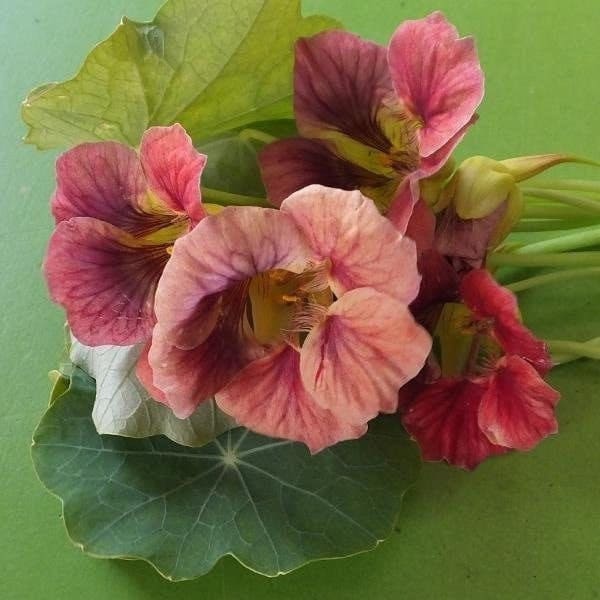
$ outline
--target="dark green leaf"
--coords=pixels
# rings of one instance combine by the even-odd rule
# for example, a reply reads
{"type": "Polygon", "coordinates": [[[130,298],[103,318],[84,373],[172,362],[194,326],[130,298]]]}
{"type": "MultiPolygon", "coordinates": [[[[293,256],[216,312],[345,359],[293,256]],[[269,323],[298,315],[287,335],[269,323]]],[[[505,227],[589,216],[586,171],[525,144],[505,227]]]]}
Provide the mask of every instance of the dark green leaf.
{"type": "Polygon", "coordinates": [[[73,541],[91,554],[106,557],[142,558],[150,562],[165,577],[176,580],[196,577],[208,572],[221,557],[230,554],[253,571],[272,576],[285,573],[313,560],[345,556],[371,549],[392,533],[404,493],[416,478],[420,460],[415,446],[406,438],[396,417],[384,417],[373,422],[368,433],[359,440],[341,443],[312,457],[303,445],[256,435],[242,428],[232,430],[202,448],[182,447],[161,436],[139,439],[98,435],[90,418],[95,394],[85,377],[74,377],[70,389],[55,401],[42,420],[34,436],[33,457],[37,474],[48,489],[63,500],[65,524],[73,541]]]}

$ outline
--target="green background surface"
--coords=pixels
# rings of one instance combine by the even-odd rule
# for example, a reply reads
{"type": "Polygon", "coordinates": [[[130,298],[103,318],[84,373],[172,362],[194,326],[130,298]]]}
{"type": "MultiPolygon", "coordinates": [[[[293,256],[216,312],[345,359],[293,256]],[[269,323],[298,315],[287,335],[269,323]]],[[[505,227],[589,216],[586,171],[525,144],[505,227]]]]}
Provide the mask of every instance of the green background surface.
{"type": "MultiPolygon", "coordinates": [[[[150,19],[161,2],[157,0],[4,0],[0,3],[1,91],[0,173],[2,186],[0,315],[2,368],[0,535],[1,552],[0,599],[85,599],[251,598],[338,599],[353,598],[460,599],[600,598],[600,408],[600,366],[587,360],[555,371],[550,379],[564,393],[559,409],[561,432],[531,453],[490,460],[471,475],[439,465],[427,465],[418,486],[409,492],[397,534],[373,552],[346,560],[315,563],[280,579],[261,578],[227,559],[201,580],[176,584],[165,583],[146,563],[96,560],[84,555],[68,541],[60,517],[60,503],[43,490],[32,469],[29,453],[31,432],[45,408],[49,386],[46,372],[57,365],[62,349],[62,312],[49,303],[39,269],[51,224],[47,202],[53,187],[54,152],[41,153],[19,142],[26,129],[19,119],[19,104],[32,86],[72,76],[93,44],[108,36],[124,13],[135,19],[150,19]]],[[[401,19],[420,17],[439,7],[464,32],[476,35],[487,80],[487,93],[479,122],[460,149],[459,156],[482,153],[496,157],[552,151],[567,151],[600,159],[600,36],[600,3],[596,0],[495,0],[305,0],[305,13],[325,12],[342,20],[350,30],[384,43],[401,19]]],[[[542,336],[581,339],[600,335],[600,286],[597,280],[526,293],[521,297],[527,322],[542,336]]],[[[574,167],[561,169],[564,174],[594,174],[574,167]]]]}

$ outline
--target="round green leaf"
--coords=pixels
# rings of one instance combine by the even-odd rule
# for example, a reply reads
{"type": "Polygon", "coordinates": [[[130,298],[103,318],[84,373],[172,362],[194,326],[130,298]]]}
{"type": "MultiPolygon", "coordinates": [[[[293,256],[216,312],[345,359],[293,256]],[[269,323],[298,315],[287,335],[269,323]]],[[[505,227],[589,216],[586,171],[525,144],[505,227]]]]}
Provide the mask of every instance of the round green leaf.
{"type": "Polygon", "coordinates": [[[286,573],[312,560],[346,556],[372,549],[392,532],[405,490],[415,481],[420,463],[415,445],[408,440],[395,416],[376,419],[363,439],[341,443],[312,457],[304,445],[260,436],[241,428],[233,429],[202,448],[183,447],[161,436],[139,439],[97,434],[91,418],[94,396],[90,378],[78,377],[75,371],[69,390],[55,400],[36,430],[32,452],[36,470],[45,487],[62,499],[66,526],[71,539],[85,551],[98,556],[146,559],[164,576],[175,581],[196,577],[208,572],[222,556],[231,555],[251,570],[270,576],[286,573]]]}

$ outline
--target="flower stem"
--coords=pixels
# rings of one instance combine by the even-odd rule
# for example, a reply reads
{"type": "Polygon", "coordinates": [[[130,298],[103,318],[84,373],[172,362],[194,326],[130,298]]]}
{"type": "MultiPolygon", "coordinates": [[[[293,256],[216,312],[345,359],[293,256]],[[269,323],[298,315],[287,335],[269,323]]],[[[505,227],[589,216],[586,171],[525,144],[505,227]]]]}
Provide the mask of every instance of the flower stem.
{"type": "Polygon", "coordinates": [[[556,191],[537,188],[532,188],[524,187],[520,189],[525,196],[530,196],[547,200],[551,200],[580,208],[595,214],[600,214],[600,200],[596,199],[568,194],[556,191]]]}
{"type": "Polygon", "coordinates": [[[542,285],[559,282],[566,280],[589,276],[600,275],[600,267],[590,267],[592,268],[569,269],[557,271],[536,276],[525,279],[506,285],[507,288],[514,292],[518,292],[542,285]]]}
{"type": "Polygon", "coordinates": [[[567,206],[554,202],[540,202],[533,199],[526,203],[523,209],[522,218],[553,218],[557,219],[580,218],[598,218],[597,214],[575,207],[567,206]]]}
{"type": "Polygon", "coordinates": [[[575,191],[596,193],[600,193],[600,182],[583,180],[556,179],[558,180],[543,180],[539,181],[535,180],[530,180],[530,183],[534,185],[535,188],[562,191],[575,191]]]}
{"type": "Polygon", "coordinates": [[[239,132],[239,138],[244,141],[249,141],[253,140],[268,144],[278,140],[278,138],[267,133],[259,130],[250,128],[246,128],[239,132]]]}
{"type": "Polygon", "coordinates": [[[266,199],[262,198],[237,194],[209,188],[203,186],[201,189],[203,201],[225,206],[229,205],[240,206],[247,206],[272,207],[266,199]]]}
{"type": "MultiPolygon", "coordinates": [[[[595,338],[586,342],[567,341],[559,340],[548,340],[547,344],[555,360],[559,356],[564,359],[566,357],[570,357],[570,360],[576,360],[578,358],[588,358],[600,360],[600,338],[595,338]]],[[[561,362],[568,362],[569,360],[562,360],[561,362]]]]}
{"type": "Polygon", "coordinates": [[[563,252],[593,246],[600,244],[600,226],[592,226],[594,227],[580,229],[568,234],[555,237],[545,240],[524,245],[514,250],[515,254],[533,254],[555,252],[563,252]]]}
{"type": "Polygon", "coordinates": [[[488,258],[488,265],[495,267],[502,267],[506,266],[517,267],[600,267],[600,251],[598,252],[583,252],[561,253],[533,254],[516,254],[512,252],[495,252],[490,254],[488,258]]]}
{"type": "Polygon", "coordinates": [[[522,219],[513,227],[512,231],[517,232],[531,232],[554,231],[573,229],[579,228],[587,226],[600,225],[600,220],[593,218],[591,222],[589,219],[540,219],[530,218],[522,219]]]}

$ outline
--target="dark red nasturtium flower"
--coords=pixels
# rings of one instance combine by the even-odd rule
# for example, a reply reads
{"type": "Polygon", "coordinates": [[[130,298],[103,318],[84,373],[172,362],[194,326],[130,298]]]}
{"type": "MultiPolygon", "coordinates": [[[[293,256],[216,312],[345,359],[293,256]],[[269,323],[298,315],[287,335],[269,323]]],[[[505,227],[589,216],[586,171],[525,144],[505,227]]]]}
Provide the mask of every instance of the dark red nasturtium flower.
{"type": "Polygon", "coordinates": [[[432,461],[444,460],[456,466],[472,469],[489,456],[504,453],[510,449],[529,450],[558,429],[554,411],[560,395],[542,379],[552,366],[546,345],[521,323],[516,299],[512,293],[498,284],[486,270],[478,269],[466,274],[460,283],[460,293],[463,303],[449,303],[445,305],[438,322],[434,336],[438,342],[441,376],[432,382],[413,387],[414,395],[402,402],[402,420],[407,430],[419,445],[424,459],[432,461]]]}

